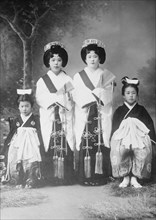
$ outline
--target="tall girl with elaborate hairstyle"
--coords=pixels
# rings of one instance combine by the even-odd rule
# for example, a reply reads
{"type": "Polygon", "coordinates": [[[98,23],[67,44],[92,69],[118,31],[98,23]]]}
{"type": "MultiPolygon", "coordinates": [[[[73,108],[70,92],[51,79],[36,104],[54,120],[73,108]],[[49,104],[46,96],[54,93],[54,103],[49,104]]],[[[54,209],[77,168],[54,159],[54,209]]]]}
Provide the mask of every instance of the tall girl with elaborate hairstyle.
{"type": "Polygon", "coordinates": [[[67,65],[68,59],[68,55],[66,50],[63,44],[57,41],[51,42],[44,46],[44,51],[43,62],[46,67],[49,68],[48,72],[39,79],[36,86],[36,99],[39,106],[40,115],[41,131],[44,144],[45,153],[45,157],[43,163],[43,167],[42,171],[45,179],[48,183],[57,185],[62,184],[71,184],[73,180],[73,152],[74,146],[73,123],[73,103],[72,99],[71,92],[73,88],[72,83],[72,79],[67,75],[63,69],[67,65]]]}
{"type": "Polygon", "coordinates": [[[75,74],[74,79],[74,84],[75,92],[74,90],[75,111],[75,126],[76,148],[79,153],[78,174],[78,179],[80,184],[91,185],[98,185],[105,184],[110,174],[109,171],[110,166],[109,154],[110,152],[109,147],[109,141],[111,130],[112,103],[113,89],[115,76],[109,71],[100,67],[100,64],[104,63],[106,58],[106,54],[104,44],[100,40],[94,39],[88,39],[83,42],[81,53],[81,57],[86,66],[83,70],[75,74]]]}
{"type": "Polygon", "coordinates": [[[112,172],[114,177],[119,178],[123,178],[123,180],[118,187],[124,188],[130,185],[136,188],[142,187],[138,180],[145,179],[149,179],[151,175],[152,151],[152,142],[154,143],[156,141],[156,137],[153,122],[149,114],[146,109],[142,106],[138,104],[138,95],[139,91],[138,87],[139,83],[139,80],[135,78],[131,79],[127,77],[123,77],[122,80],[123,85],[122,90],[122,95],[124,100],[124,104],[118,107],[114,113],[113,118],[112,128],[111,149],[111,155],[112,172]]]}

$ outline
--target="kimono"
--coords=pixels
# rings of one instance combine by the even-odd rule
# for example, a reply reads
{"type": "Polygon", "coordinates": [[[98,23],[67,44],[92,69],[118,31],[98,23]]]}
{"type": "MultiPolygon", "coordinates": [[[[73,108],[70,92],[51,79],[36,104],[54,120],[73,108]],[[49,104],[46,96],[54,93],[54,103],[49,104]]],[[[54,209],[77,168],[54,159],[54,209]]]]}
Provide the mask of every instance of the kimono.
{"type": "Polygon", "coordinates": [[[38,80],[36,90],[36,99],[38,104],[40,108],[40,114],[41,132],[43,140],[45,152],[43,170],[45,181],[50,184],[58,185],[63,184],[72,184],[73,180],[74,170],[73,154],[74,146],[73,121],[73,105],[71,93],[72,89],[73,89],[72,80],[65,72],[61,71],[57,77],[50,69],[45,75],[38,80]]]}
{"type": "Polygon", "coordinates": [[[155,141],[156,137],[153,122],[150,116],[144,107],[136,103],[131,110],[127,107],[129,106],[124,103],[122,106],[118,107],[114,113],[113,117],[112,126],[111,151],[110,156],[111,157],[112,171],[114,177],[123,177],[127,175],[132,174],[140,179],[149,179],[151,175],[151,166],[154,161],[152,163],[152,145],[151,140],[155,141]]]}
{"type": "Polygon", "coordinates": [[[5,147],[3,151],[7,158],[7,168],[5,177],[5,181],[16,185],[21,185],[25,186],[26,185],[30,187],[36,187],[39,183],[41,177],[40,168],[41,156],[40,147],[40,143],[38,134],[38,130],[40,129],[39,121],[39,117],[38,116],[31,113],[29,117],[28,116],[26,120],[24,123],[21,116],[20,115],[13,119],[10,127],[10,131],[5,142],[5,147]]]}
{"type": "Polygon", "coordinates": [[[80,73],[76,73],[74,77],[74,86],[75,90],[73,94],[74,99],[75,103],[75,121],[74,125],[75,133],[76,144],[76,148],[79,153],[78,170],[78,179],[81,184],[104,184],[108,178],[110,174],[110,163],[109,156],[110,150],[109,141],[111,130],[112,108],[113,88],[113,84],[115,77],[112,73],[107,70],[103,70],[99,68],[93,73],[91,73],[87,66],[80,73]]]}

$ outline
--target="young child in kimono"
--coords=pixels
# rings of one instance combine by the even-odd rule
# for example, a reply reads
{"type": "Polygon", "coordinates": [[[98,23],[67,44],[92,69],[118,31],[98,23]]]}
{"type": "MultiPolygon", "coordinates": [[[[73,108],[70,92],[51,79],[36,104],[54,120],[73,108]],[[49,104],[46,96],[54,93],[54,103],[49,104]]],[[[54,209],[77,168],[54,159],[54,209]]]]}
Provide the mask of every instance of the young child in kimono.
{"type": "Polygon", "coordinates": [[[113,117],[112,128],[111,148],[111,152],[110,154],[111,158],[112,170],[113,176],[117,178],[123,178],[123,180],[118,187],[124,188],[130,185],[136,188],[141,188],[142,186],[139,182],[140,179],[149,179],[151,175],[152,149],[151,141],[156,142],[156,137],[153,122],[150,116],[144,107],[138,104],[138,96],[139,88],[138,90],[139,80],[135,78],[131,79],[127,77],[123,77],[122,80],[123,85],[122,90],[122,95],[124,100],[124,104],[118,107],[114,113],[113,117]]]}
{"type": "Polygon", "coordinates": [[[40,143],[38,135],[38,130],[40,129],[39,118],[38,116],[33,114],[32,109],[34,101],[31,94],[31,89],[26,90],[17,90],[18,95],[17,102],[18,108],[20,113],[17,117],[12,119],[11,125],[10,127],[10,131],[5,141],[5,147],[3,150],[2,154],[4,153],[7,157],[7,169],[5,177],[3,180],[8,183],[14,184],[18,187],[24,187],[28,188],[37,187],[39,183],[41,177],[40,170],[41,155],[40,154],[40,143]]]}
{"type": "Polygon", "coordinates": [[[94,39],[88,39],[83,42],[81,53],[81,57],[86,66],[83,70],[79,72],[74,75],[74,87],[75,89],[73,95],[75,103],[75,123],[74,123],[76,142],[76,148],[79,153],[78,172],[78,179],[80,184],[93,186],[97,185],[101,185],[106,183],[110,174],[110,150],[109,141],[111,130],[112,102],[114,81],[115,77],[110,71],[101,68],[99,65],[105,63],[106,55],[104,45],[100,40],[94,39]]]}
{"type": "Polygon", "coordinates": [[[72,184],[73,180],[74,170],[73,155],[74,145],[73,122],[73,103],[71,94],[72,88],[73,90],[72,79],[64,72],[63,68],[67,65],[68,59],[68,55],[66,50],[63,44],[57,41],[47,43],[44,48],[44,52],[43,61],[45,66],[49,68],[48,72],[44,75],[37,81],[36,90],[36,99],[40,109],[40,115],[41,131],[44,144],[45,151],[45,155],[43,163],[43,173],[45,181],[49,184],[55,185],[66,184],[64,185],[72,184]]]}

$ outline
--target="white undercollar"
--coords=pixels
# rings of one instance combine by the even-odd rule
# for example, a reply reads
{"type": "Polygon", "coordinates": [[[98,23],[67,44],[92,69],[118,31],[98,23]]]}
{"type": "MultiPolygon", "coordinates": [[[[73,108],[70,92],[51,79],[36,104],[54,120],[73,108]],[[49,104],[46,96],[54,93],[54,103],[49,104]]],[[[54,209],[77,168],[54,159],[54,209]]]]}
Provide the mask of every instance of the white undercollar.
{"type": "Polygon", "coordinates": [[[126,102],[123,103],[130,109],[131,109],[138,103],[136,102],[132,105],[130,105],[126,102]]]}
{"type": "Polygon", "coordinates": [[[21,114],[21,119],[22,117],[23,122],[26,122],[29,117],[31,117],[32,113],[31,113],[27,116],[25,116],[21,114]]]}

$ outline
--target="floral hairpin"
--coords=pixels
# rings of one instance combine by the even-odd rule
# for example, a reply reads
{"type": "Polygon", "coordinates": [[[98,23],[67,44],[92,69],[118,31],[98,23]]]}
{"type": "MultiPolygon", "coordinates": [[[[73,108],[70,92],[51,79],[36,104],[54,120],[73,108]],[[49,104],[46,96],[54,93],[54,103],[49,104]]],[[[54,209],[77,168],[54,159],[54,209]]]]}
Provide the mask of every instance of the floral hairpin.
{"type": "Polygon", "coordinates": [[[51,48],[51,46],[55,46],[58,45],[62,48],[66,48],[65,47],[61,42],[55,41],[53,42],[51,42],[45,45],[44,48],[44,52],[45,52],[51,48]]]}
{"type": "Polygon", "coordinates": [[[105,48],[105,46],[100,40],[94,39],[86,39],[83,43],[82,48],[83,48],[91,44],[96,44],[98,47],[105,48]]]}

